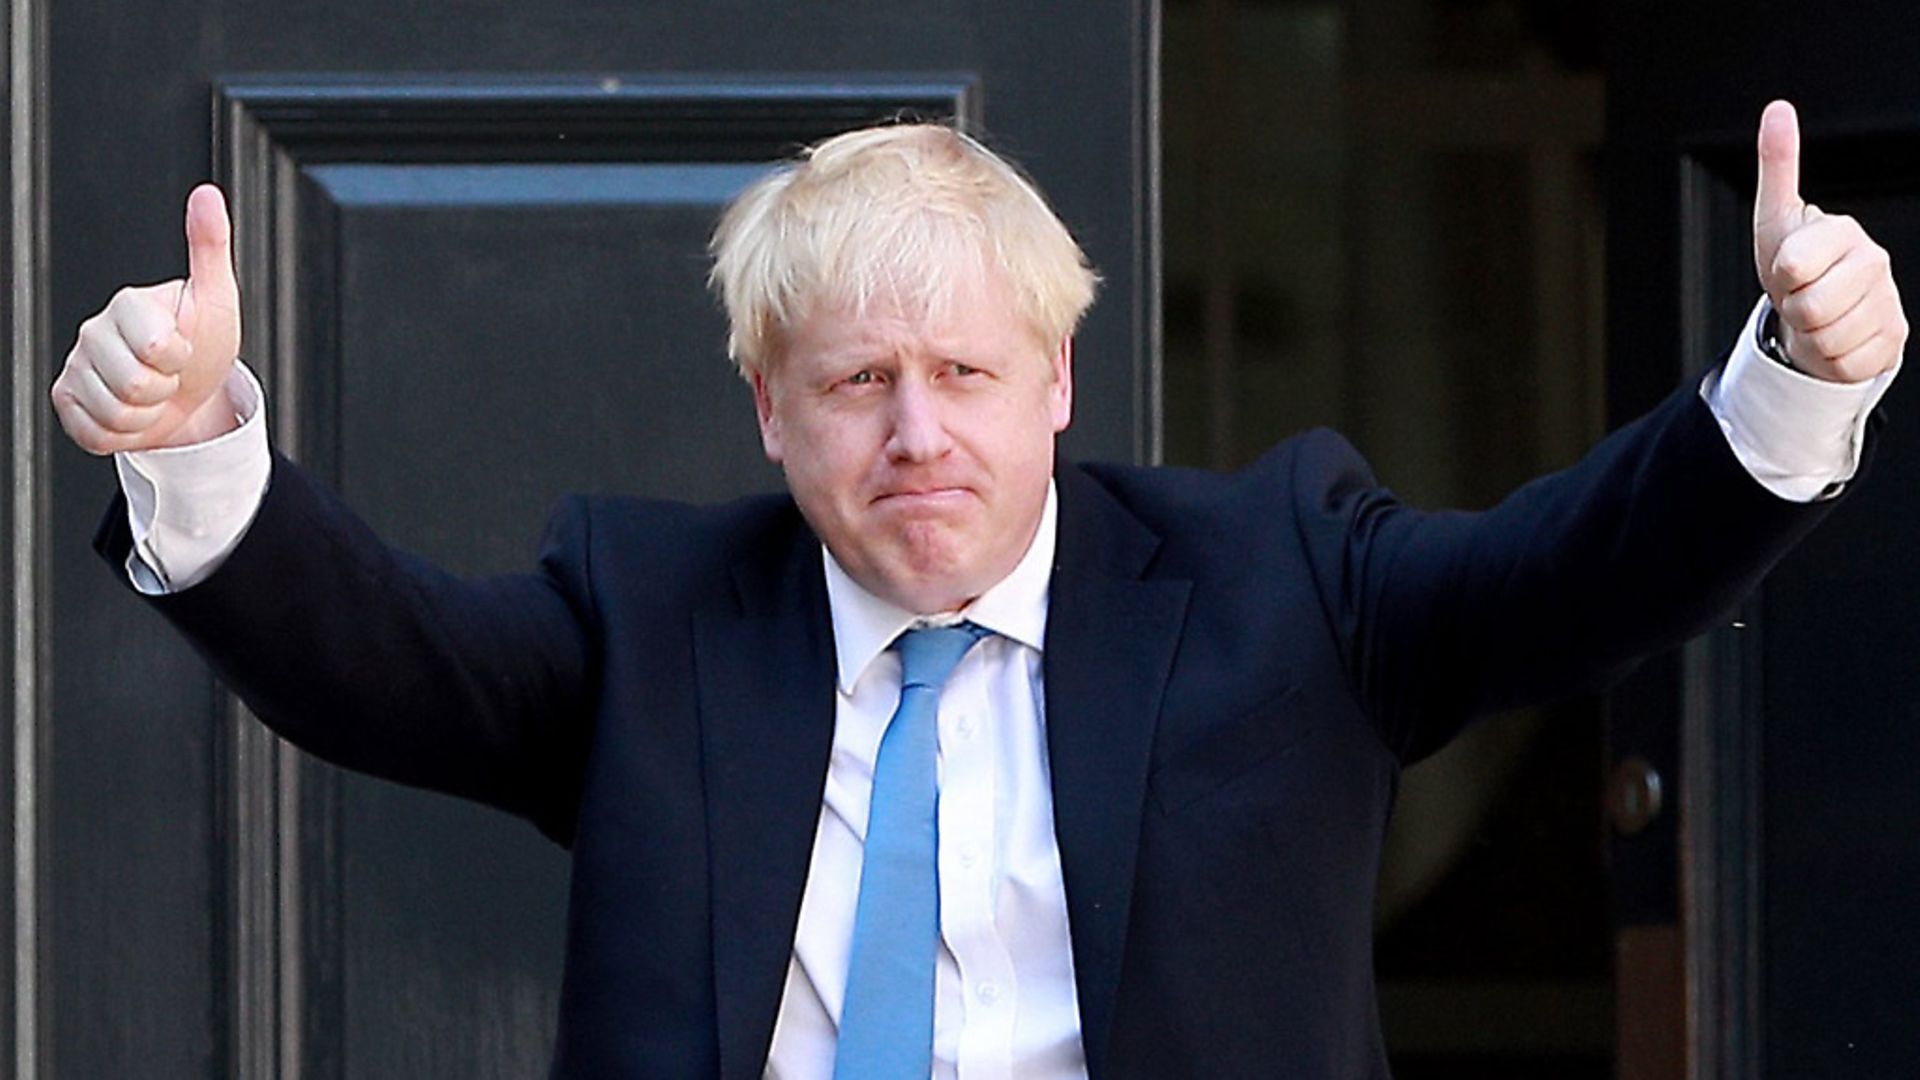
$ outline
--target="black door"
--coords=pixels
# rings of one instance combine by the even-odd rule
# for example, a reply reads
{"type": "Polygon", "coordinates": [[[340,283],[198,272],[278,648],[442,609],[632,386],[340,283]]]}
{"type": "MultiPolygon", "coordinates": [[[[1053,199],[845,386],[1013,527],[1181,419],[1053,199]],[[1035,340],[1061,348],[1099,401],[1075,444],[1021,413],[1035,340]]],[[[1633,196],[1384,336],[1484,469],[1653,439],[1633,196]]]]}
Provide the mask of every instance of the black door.
{"type": "Polygon", "coordinates": [[[53,435],[44,391],[77,323],[121,285],[182,274],[181,205],[193,182],[212,176],[231,192],[249,341],[243,354],[267,383],[277,443],[322,472],[391,540],[465,572],[525,567],[549,503],[564,490],[629,491],[709,501],[779,483],[760,456],[747,393],[725,364],[718,307],[703,292],[705,236],[720,204],[772,160],[824,134],[896,114],[954,115],[1031,168],[1105,275],[1104,295],[1079,340],[1079,415],[1064,449],[1073,456],[1143,460],[1157,453],[1153,3],[596,2],[396,4],[367,0],[144,3],[14,1],[10,29],[13,106],[10,330],[17,354],[7,445],[17,493],[8,510],[16,602],[9,607],[14,851],[9,1032],[20,1076],[531,1076],[543,1072],[551,1041],[565,900],[565,856],[521,822],[317,766],[253,726],[184,646],[93,559],[85,545],[113,485],[112,470],[53,435]]]}
{"type": "MultiPolygon", "coordinates": [[[[1614,842],[1622,948],[1621,1014],[1623,1075],[1758,1077],[1913,1076],[1920,1067],[1920,841],[1920,562],[1913,555],[1920,522],[1912,494],[1920,477],[1920,395],[1897,385],[1883,406],[1890,417],[1866,482],[1814,537],[1779,567],[1739,620],[1642,675],[1613,700],[1613,757],[1643,756],[1668,779],[1664,811],[1649,827],[1614,842]]],[[[1920,292],[1920,113],[1920,16],[1910,4],[1853,0],[1819,4],[1703,2],[1682,5],[1636,0],[1616,12],[1610,80],[1609,320],[1612,415],[1622,419],[1718,357],[1756,296],[1750,241],[1757,115],[1772,96],[1796,101],[1803,123],[1802,193],[1828,211],[1854,213],[1891,252],[1910,312],[1920,292]]],[[[1622,809],[1637,801],[1623,774],[1622,809]]]]}

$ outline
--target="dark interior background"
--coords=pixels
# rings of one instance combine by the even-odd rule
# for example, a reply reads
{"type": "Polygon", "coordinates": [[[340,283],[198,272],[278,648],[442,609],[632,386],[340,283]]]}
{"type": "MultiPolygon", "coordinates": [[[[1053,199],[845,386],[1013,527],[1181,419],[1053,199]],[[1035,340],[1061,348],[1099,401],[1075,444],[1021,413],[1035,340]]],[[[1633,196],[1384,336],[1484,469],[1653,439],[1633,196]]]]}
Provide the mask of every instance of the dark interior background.
{"type": "MultiPolygon", "coordinates": [[[[1388,485],[1419,506],[1484,507],[1526,479],[1570,462],[1605,430],[1603,6],[1496,0],[1176,0],[1165,5],[1164,67],[1167,459],[1232,468],[1293,431],[1328,424],[1352,437],[1388,485]]],[[[1614,1071],[1614,988],[1602,792],[1604,708],[1592,698],[1490,719],[1406,776],[1383,874],[1377,950],[1382,1012],[1398,1077],[1603,1077],[1614,1071]]]]}
{"type": "MultiPolygon", "coordinates": [[[[1920,15],[1890,0],[1825,4],[1505,0],[1168,0],[1165,13],[1166,446],[1169,460],[1232,467],[1293,430],[1324,422],[1351,435],[1387,484],[1420,505],[1474,507],[1561,463],[1720,358],[1758,295],[1749,254],[1754,130],[1763,105],[1783,95],[1801,106],[1804,193],[1830,210],[1855,213],[1890,250],[1903,283],[1916,248],[1920,15]]],[[[1895,388],[1870,479],[1727,626],[1642,668],[1607,697],[1489,720],[1439,758],[1409,771],[1380,896],[1381,1006],[1398,1075],[1405,1076],[1901,1076],[1920,1069],[1920,943],[1906,910],[1920,876],[1917,709],[1906,637],[1920,589],[1911,561],[1911,388],[1895,388]]]]}

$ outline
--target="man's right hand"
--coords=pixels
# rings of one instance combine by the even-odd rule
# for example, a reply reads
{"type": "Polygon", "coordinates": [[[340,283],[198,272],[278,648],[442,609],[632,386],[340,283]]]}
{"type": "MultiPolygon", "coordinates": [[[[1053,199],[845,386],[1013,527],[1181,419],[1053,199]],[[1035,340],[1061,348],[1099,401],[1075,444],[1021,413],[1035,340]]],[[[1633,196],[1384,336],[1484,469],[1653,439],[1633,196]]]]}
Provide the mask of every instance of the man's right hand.
{"type": "Polygon", "coordinates": [[[186,212],[189,278],[120,290],[103,310],[80,324],[76,342],[51,390],[52,404],[65,430],[77,445],[93,454],[177,446],[206,441],[239,426],[225,387],[241,344],[239,294],[231,252],[231,226],[223,194],[215,185],[202,184],[189,195],[186,212]]]}

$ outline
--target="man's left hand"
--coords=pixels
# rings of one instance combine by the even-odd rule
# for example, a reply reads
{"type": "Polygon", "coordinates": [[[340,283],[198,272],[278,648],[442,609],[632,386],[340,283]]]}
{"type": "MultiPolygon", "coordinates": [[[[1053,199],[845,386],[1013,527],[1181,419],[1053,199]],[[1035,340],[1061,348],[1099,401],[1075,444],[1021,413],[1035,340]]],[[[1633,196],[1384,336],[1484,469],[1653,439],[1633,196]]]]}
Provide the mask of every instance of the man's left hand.
{"type": "Polygon", "coordinates": [[[1826,214],[1801,199],[1798,185],[1800,138],[1796,110],[1786,101],[1775,101],[1762,113],[1758,138],[1759,176],[1754,211],[1754,254],[1759,280],[1779,315],[1781,341],[1795,369],[1826,381],[1849,383],[1867,381],[1894,367],[1902,354],[1909,330],[1891,270],[1890,256],[1851,216],[1826,214]]]}

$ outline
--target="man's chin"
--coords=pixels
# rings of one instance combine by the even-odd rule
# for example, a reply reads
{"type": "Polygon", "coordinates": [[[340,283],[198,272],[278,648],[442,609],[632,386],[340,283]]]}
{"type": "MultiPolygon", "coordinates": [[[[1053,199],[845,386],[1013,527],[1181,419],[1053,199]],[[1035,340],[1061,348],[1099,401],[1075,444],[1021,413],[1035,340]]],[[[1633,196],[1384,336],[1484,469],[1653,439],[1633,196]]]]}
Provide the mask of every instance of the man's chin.
{"type": "Polygon", "coordinates": [[[883,598],[917,614],[934,614],[958,610],[970,603],[993,584],[989,574],[973,563],[957,557],[957,553],[945,548],[938,551],[912,551],[894,565],[886,576],[887,591],[892,594],[883,598]]]}
{"type": "Polygon", "coordinates": [[[979,592],[962,591],[950,592],[929,590],[900,596],[891,602],[902,609],[916,615],[927,616],[949,614],[961,611],[978,598],[979,592]]]}

